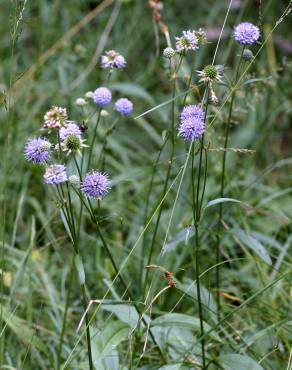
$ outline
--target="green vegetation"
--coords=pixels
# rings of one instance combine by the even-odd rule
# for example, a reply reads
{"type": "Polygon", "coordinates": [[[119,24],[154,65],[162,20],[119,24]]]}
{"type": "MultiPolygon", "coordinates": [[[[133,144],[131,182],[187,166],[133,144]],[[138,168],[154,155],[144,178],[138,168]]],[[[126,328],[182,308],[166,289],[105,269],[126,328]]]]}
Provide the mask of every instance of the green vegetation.
{"type": "MultiPolygon", "coordinates": [[[[147,0],[62,1],[58,0],[2,0],[0,18],[1,50],[0,77],[1,100],[0,115],[1,128],[0,195],[1,296],[0,369],[89,369],[86,329],[90,328],[93,364],[96,370],[128,369],[161,370],[191,369],[268,370],[292,369],[291,252],[292,237],[291,76],[291,1],[271,1],[233,0],[231,9],[228,1],[165,0],[160,12],[162,24],[154,19],[147,0]],[[118,50],[127,60],[126,70],[112,72],[108,86],[116,99],[124,95],[134,102],[134,114],[116,121],[112,108],[108,116],[102,114],[92,152],[92,164],[111,175],[112,189],[102,201],[92,200],[89,211],[84,210],[78,234],[78,251],[74,259],[69,226],[64,217],[64,202],[58,200],[52,188],[43,184],[43,166],[29,164],[24,158],[23,149],[28,137],[42,135],[43,117],[52,105],[66,107],[70,118],[82,125],[87,107],[82,108],[74,102],[86,93],[106,84],[107,73],[99,67],[100,54],[109,49],[118,50]],[[198,104],[211,93],[196,73],[213,64],[224,65],[223,79],[212,84],[219,103],[206,105],[206,134],[192,146],[177,135],[180,113],[185,104],[198,104]],[[169,60],[162,55],[166,42],[166,25],[173,45],[183,30],[204,28],[209,41],[198,50],[185,55],[175,72],[169,60]],[[255,57],[247,62],[241,59],[243,49],[232,38],[232,28],[244,20],[259,25],[262,40],[251,48],[255,57]],[[81,322],[89,300],[88,318],[81,322]],[[224,152],[226,165],[223,173],[224,152]]],[[[86,123],[85,144],[90,145],[98,115],[94,113],[86,123]]],[[[80,205],[79,196],[72,189],[72,209],[76,218],[80,205]]],[[[74,161],[69,159],[68,168],[73,171],[74,161]]],[[[86,147],[83,156],[88,159],[86,147]]]]}

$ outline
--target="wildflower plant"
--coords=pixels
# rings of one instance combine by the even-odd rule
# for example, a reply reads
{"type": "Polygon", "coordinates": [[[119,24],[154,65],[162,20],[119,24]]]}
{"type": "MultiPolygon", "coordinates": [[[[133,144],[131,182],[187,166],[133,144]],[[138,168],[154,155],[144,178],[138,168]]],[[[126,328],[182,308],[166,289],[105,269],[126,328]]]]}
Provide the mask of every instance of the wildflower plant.
{"type": "MultiPolygon", "coordinates": [[[[92,113],[84,109],[81,114],[89,114],[88,117],[84,117],[82,125],[68,119],[68,109],[54,105],[44,116],[44,128],[51,137],[55,137],[54,143],[43,137],[35,137],[28,139],[24,146],[24,156],[29,162],[39,163],[44,167],[43,180],[44,184],[49,186],[57,196],[57,201],[61,208],[62,216],[73,247],[74,262],[79,278],[84,309],[86,311],[89,300],[87,293],[86,281],[81,252],[79,247],[80,239],[78,232],[84,211],[85,209],[97,230],[98,235],[118,275],[118,268],[104,238],[94,211],[93,201],[100,201],[107,195],[111,188],[110,176],[103,171],[91,169],[91,163],[94,159],[94,166],[101,162],[93,157],[98,128],[101,118],[110,113],[104,111],[104,106],[108,108],[112,100],[112,91],[107,87],[98,87],[92,92],[87,92],[83,98],[77,99],[76,105],[82,109],[91,104],[93,110],[97,110],[97,118],[95,126],[88,133],[85,123],[92,117],[92,113]],[[75,195],[80,202],[78,211],[72,200],[75,195]],[[85,144],[85,136],[88,136],[90,145],[85,144]],[[81,156],[81,159],[76,156],[81,156]]],[[[104,167],[106,161],[105,154],[108,137],[114,130],[120,117],[128,117],[132,113],[134,106],[132,101],[124,97],[119,97],[110,111],[115,118],[112,125],[107,129],[99,156],[104,167]]],[[[110,51],[102,58],[103,68],[112,70],[112,68],[123,69],[126,64],[124,57],[114,51],[110,51]]],[[[92,355],[90,334],[88,325],[89,320],[86,312],[85,319],[89,370],[94,370],[92,355]]],[[[61,362],[65,330],[67,325],[68,301],[66,305],[60,339],[60,343],[58,351],[58,365],[61,362]]],[[[120,279],[125,288],[128,287],[120,274],[120,279]]],[[[132,300],[131,292],[128,292],[130,299],[132,300]]],[[[72,283],[69,287],[69,292],[72,288],[72,283]]]]}
{"type": "MultiPolygon", "coordinates": [[[[230,147],[230,134],[244,113],[235,109],[240,93],[257,82],[257,77],[245,82],[247,72],[260,50],[261,33],[259,27],[249,22],[242,22],[231,29],[231,41],[220,37],[217,45],[208,42],[206,32],[200,28],[184,30],[177,37],[160,19],[164,4],[157,0],[150,0],[149,5],[155,11],[154,28],[159,54],[157,66],[161,79],[161,85],[155,80],[158,101],[163,94],[167,97],[135,118],[137,96],[145,98],[141,105],[153,102],[146,91],[137,88],[134,83],[117,84],[112,79],[121,75],[127,66],[126,58],[116,50],[104,51],[97,64],[99,85],[89,85],[90,90],[73,99],[73,109],[65,108],[63,100],[48,108],[40,125],[41,133],[23,141],[23,155],[28,164],[37,164],[36,170],[42,171],[42,184],[58,206],[58,211],[71,247],[72,259],[66,284],[66,300],[62,314],[62,326],[54,338],[57,344],[52,351],[52,367],[63,369],[74,366],[91,370],[114,367],[149,369],[166,367],[212,369],[225,367],[224,359],[228,358],[228,348],[236,348],[236,357],[225,366],[252,368],[253,362],[242,363],[240,358],[247,354],[253,356],[251,348],[254,338],[231,320],[232,315],[253,300],[252,294],[245,302],[241,293],[233,263],[240,263],[235,248],[239,244],[256,249],[253,234],[242,234],[234,228],[238,220],[226,217],[230,211],[224,203],[249,207],[233,195],[245,188],[240,182],[226,182],[233,169],[228,159],[230,150],[236,156],[240,151],[230,147]],[[76,337],[78,346],[87,346],[77,353],[66,345],[67,328],[76,316],[79,321],[76,337]],[[229,50],[234,50],[235,67],[218,52],[230,42],[229,50]],[[141,174],[140,162],[135,168],[130,161],[138,155],[147,159],[147,170],[141,174]],[[108,315],[100,314],[102,319],[95,322],[97,311],[110,311],[113,331],[107,331],[108,315]],[[122,217],[119,208],[133,197],[134,201],[122,217]],[[222,269],[225,264],[233,274],[227,285],[222,269]],[[117,358],[119,345],[126,354],[121,365],[117,358]],[[136,274],[133,280],[130,271],[124,271],[129,259],[136,274]],[[149,145],[143,136],[145,132],[155,139],[155,145],[149,145]],[[72,299],[75,279],[78,283],[78,296],[72,299]],[[187,311],[179,311],[183,300],[188,300],[187,311]],[[135,141],[127,132],[139,130],[135,141]],[[116,142],[115,130],[119,130],[120,142],[116,142]],[[93,248],[88,256],[83,247],[93,248]],[[137,175],[137,187],[132,185],[137,175]],[[213,58],[207,53],[214,49],[213,58]],[[165,39],[161,41],[159,30],[165,39]],[[151,164],[156,147],[157,153],[151,164]],[[136,228],[139,235],[135,241],[136,228]],[[115,336],[116,327],[120,333],[115,336]]],[[[265,274],[261,264],[256,261],[262,279],[270,282],[274,269],[265,274]]],[[[256,369],[265,364],[266,352],[254,357],[256,369]]],[[[253,213],[261,211],[259,206],[247,208],[253,213]]]]}

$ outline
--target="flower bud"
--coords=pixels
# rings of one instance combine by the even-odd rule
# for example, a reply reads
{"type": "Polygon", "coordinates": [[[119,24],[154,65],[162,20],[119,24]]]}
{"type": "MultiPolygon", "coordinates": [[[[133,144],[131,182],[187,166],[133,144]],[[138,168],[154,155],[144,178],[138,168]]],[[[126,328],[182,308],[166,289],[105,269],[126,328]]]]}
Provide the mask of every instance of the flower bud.
{"type": "Polygon", "coordinates": [[[88,104],[86,100],[83,98],[77,98],[75,102],[76,105],[81,107],[86,105],[88,104]]]}
{"type": "Polygon", "coordinates": [[[86,92],[85,96],[84,94],[85,98],[92,99],[93,99],[93,95],[94,95],[92,91],[87,91],[89,92],[86,92]]]}
{"type": "Polygon", "coordinates": [[[100,113],[102,117],[107,117],[109,114],[110,113],[106,110],[102,109],[100,113]]]}
{"type": "Polygon", "coordinates": [[[175,54],[175,50],[170,47],[168,47],[164,49],[163,51],[163,55],[166,59],[167,58],[171,59],[175,54]]]}
{"type": "Polygon", "coordinates": [[[79,186],[80,184],[80,180],[78,176],[76,175],[70,175],[68,179],[69,183],[75,186],[79,186]]]}
{"type": "Polygon", "coordinates": [[[252,51],[250,49],[246,49],[243,51],[243,55],[242,56],[244,60],[248,61],[252,60],[254,56],[252,51]]]}

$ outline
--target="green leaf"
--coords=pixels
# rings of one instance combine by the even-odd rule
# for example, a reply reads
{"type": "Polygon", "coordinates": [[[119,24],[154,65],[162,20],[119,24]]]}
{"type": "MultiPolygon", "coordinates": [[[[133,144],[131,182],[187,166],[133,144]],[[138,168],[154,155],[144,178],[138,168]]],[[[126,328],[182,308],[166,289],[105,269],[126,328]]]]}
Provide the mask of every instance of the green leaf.
{"type": "Polygon", "coordinates": [[[187,244],[190,237],[194,235],[194,231],[189,227],[186,227],[178,232],[173,238],[173,239],[168,242],[165,246],[163,250],[163,253],[167,253],[173,251],[181,242],[185,241],[185,244],[187,244]]]}
{"type": "Polygon", "coordinates": [[[207,205],[203,208],[206,209],[215,205],[222,203],[230,202],[234,203],[238,203],[244,207],[245,208],[250,208],[252,207],[248,204],[239,200],[232,198],[217,198],[207,203],[207,205]]]}
{"type": "Polygon", "coordinates": [[[237,354],[229,354],[225,355],[220,355],[219,360],[225,370],[233,370],[237,369],[244,370],[263,370],[263,369],[256,361],[251,358],[250,357],[237,354]]]}
{"type": "Polygon", "coordinates": [[[280,326],[281,326],[287,322],[289,320],[287,319],[283,319],[257,332],[251,337],[248,339],[246,339],[246,343],[247,347],[249,347],[259,340],[263,337],[270,335],[271,336],[274,330],[280,326]]]}
{"type": "Polygon", "coordinates": [[[126,304],[120,305],[122,304],[116,305],[102,304],[101,307],[103,309],[109,311],[113,313],[117,316],[118,319],[127,324],[132,328],[133,328],[137,325],[139,318],[139,316],[135,308],[129,304],[127,306],[126,304]]]}
{"type": "Polygon", "coordinates": [[[232,234],[238,238],[244,245],[251,249],[265,262],[271,266],[272,262],[270,257],[267,251],[263,245],[255,238],[241,229],[233,229],[234,230],[231,230],[232,234]]]}
{"type": "MultiPolygon", "coordinates": [[[[197,332],[200,332],[200,320],[197,318],[184,314],[173,313],[169,313],[161,316],[152,321],[151,326],[156,327],[154,326],[165,327],[176,327],[187,328],[193,330],[197,332]]],[[[221,342],[220,338],[215,332],[211,332],[210,335],[213,339],[219,342],[221,342]]],[[[204,322],[203,327],[204,325],[204,331],[206,332],[210,330],[211,328],[208,324],[204,322]]]]}
{"type": "Polygon", "coordinates": [[[115,362],[114,368],[119,368],[118,361],[118,354],[115,349],[118,345],[128,337],[129,332],[129,328],[126,324],[119,321],[114,321],[116,322],[111,322],[104,328],[99,332],[92,337],[92,350],[93,360],[94,364],[97,369],[110,369],[110,363],[115,362]]]}
{"type": "Polygon", "coordinates": [[[154,100],[150,94],[142,87],[139,85],[134,84],[130,83],[113,83],[109,85],[111,89],[119,92],[129,96],[138,97],[142,98],[148,102],[152,105],[155,104],[154,100]]]}
{"type": "Polygon", "coordinates": [[[75,265],[78,272],[79,280],[81,285],[85,284],[85,275],[83,263],[80,255],[78,253],[74,258],[75,265]]]}
{"type": "Polygon", "coordinates": [[[4,306],[0,306],[1,315],[5,325],[2,330],[0,337],[4,334],[5,329],[6,325],[16,336],[20,341],[27,345],[29,345],[36,349],[40,351],[46,352],[46,348],[34,329],[28,326],[27,322],[17,316],[13,313],[8,312],[8,311],[4,306]]]}

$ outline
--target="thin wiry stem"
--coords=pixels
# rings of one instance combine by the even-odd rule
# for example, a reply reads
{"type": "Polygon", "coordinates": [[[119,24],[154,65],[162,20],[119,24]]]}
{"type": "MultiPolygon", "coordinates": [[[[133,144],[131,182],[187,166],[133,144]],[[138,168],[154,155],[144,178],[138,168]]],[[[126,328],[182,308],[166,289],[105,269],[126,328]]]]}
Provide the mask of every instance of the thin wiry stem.
{"type": "MultiPolygon", "coordinates": [[[[98,221],[95,216],[93,208],[90,200],[88,199],[87,198],[89,207],[85,207],[90,210],[89,211],[90,216],[96,227],[98,235],[107,254],[108,258],[109,258],[114,269],[116,274],[118,275],[121,282],[130,300],[131,301],[132,301],[135,308],[140,317],[142,317],[142,320],[145,326],[147,326],[147,322],[141,314],[138,306],[135,302],[131,293],[129,290],[129,288],[120,272],[118,267],[114,259],[100,228],[98,221]]],[[[153,342],[157,347],[160,356],[164,363],[166,362],[164,355],[159,346],[151,330],[149,332],[151,338],[153,342]]]]}
{"type": "MultiPolygon", "coordinates": [[[[175,103],[176,87],[176,83],[177,75],[182,63],[183,59],[183,55],[181,55],[179,62],[177,66],[174,71],[172,89],[172,94],[171,117],[171,152],[165,179],[162,193],[161,198],[163,199],[166,193],[171,173],[175,150],[175,103]]],[[[163,207],[161,206],[158,213],[155,226],[152,237],[147,263],[147,265],[151,264],[152,257],[153,255],[156,238],[160,221],[162,214],[163,207]]],[[[145,276],[143,291],[143,297],[145,294],[147,287],[149,276],[149,270],[147,270],[145,276]]]]}
{"type": "Polygon", "coordinates": [[[69,272],[69,279],[67,292],[64,312],[61,331],[59,344],[57,356],[57,366],[58,370],[60,368],[62,352],[63,345],[64,339],[67,323],[68,309],[69,309],[70,299],[72,287],[74,272],[74,257],[73,257],[69,272]]]}
{"type": "MultiPolygon", "coordinates": [[[[87,198],[87,204],[81,193],[77,189],[73,188],[80,200],[84,205],[96,227],[98,235],[106,252],[117,275],[118,275],[121,282],[131,301],[135,302],[134,301],[133,297],[129,289],[129,288],[121,274],[108,245],[103,235],[98,221],[95,215],[91,202],[89,198],[87,198]]],[[[166,362],[164,355],[159,346],[151,330],[150,332],[150,336],[153,342],[157,347],[160,356],[164,363],[166,362]]],[[[139,307],[134,302],[134,306],[139,315],[141,317],[139,307]]],[[[77,162],[75,162],[79,174],[80,170],[77,162]]],[[[147,324],[146,320],[143,317],[143,322],[146,326],[147,324]]],[[[88,320],[86,322],[86,330],[88,327],[88,320]]],[[[85,319],[87,320],[87,314],[85,319]]],[[[86,311],[86,306],[85,309],[86,311]]]]}
{"type": "MultiPolygon", "coordinates": [[[[74,219],[73,207],[71,198],[70,191],[68,184],[66,184],[68,201],[68,206],[67,203],[67,199],[65,198],[65,194],[62,185],[57,185],[56,188],[62,205],[65,210],[63,213],[67,223],[71,235],[74,256],[79,255],[79,241],[77,237],[75,224],[74,219]]],[[[86,335],[87,341],[88,355],[89,369],[94,370],[92,355],[91,345],[90,332],[89,326],[86,326],[86,335]]],[[[85,283],[82,283],[81,285],[82,295],[82,299],[85,311],[87,306],[87,301],[85,291],[85,283]]],[[[58,361],[62,360],[61,359],[61,355],[63,338],[64,333],[63,335],[61,331],[60,342],[58,361]]],[[[67,315],[67,311],[69,306],[69,302],[68,301],[68,305],[65,309],[65,314],[63,318],[63,326],[66,326],[67,315]]],[[[72,288],[72,283],[69,287],[68,300],[69,300],[69,295],[72,288]]],[[[86,317],[86,321],[88,321],[88,317],[86,317]]]]}
{"type": "MultiPolygon", "coordinates": [[[[151,178],[148,189],[146,199],[146,204],[144,214],[144,228],[147,223],[148,219],[148,215],[151,196],[154,180],[157,170],[161,155],[166,145],[169,138],[169,135],[167,135],[160,148],[158,153],[154,164],[152,169],[151,178]]],[[[142,247],[142,254],[140,270],[140,284],[142,290],[143,288],[143,274],[145,263],[145,254],[147,238],[147,233],[145,232],[143,236],[142,247]]]]}
{"type": "MultiPolygon", "coordinates": [[[[197,181],[197,185],[195,189],[195,181],[194,170],[195,172],[194,162],[195,152],[194,147],[194,143],[192,143],[192,163],[191,167],[192,187],[193,216],[195,228],[195,247],[194,254],[192,254],[195,263],[196,285],[197,290],[198,306],[200,325],[200,338],[205,338],[204,337],[203,310],[201,297],[200,278],[200,256],[199,252],[200,246],[199,227],[201,214],[201,211],[205,190],[207,175],[207,154],[205,153],[206,157],[205,162],[205,167],[203,187],[202,193],[200,198],[200,193],[202,170],[203,159],[204,145],[204,134],[200,141],[199,163],[197,181]]],[[[207,369],[206,368],[205,343],[205,339],[201,339],[202,359],[202,365],[203,370],[207,369]]],[[[205,94],[207,98],[206,99],[206,103],[204,121],[206,125],[206,120],[208,107],[209,95],[209,88],[207,85],[205,94]]]]}
{"type": "MultiPolygon", "coordinates": [[[[217,295],[216,293],[217,305],[217,321],[220,321],[221,312],[220,291],[220,246],[222,230],[223,203],[219,203],[219,215],[217,227],[216,238],[216,287],[217,295]]],[[[220,187],[220,198],[224,198],[225,188],[225,180],[226,166],[227,150],[229,138],[230,125],[231,121],[233,105],[236,92],[236,89],[232,89],[232,93],[227,122],[226,121],[225,129],[224,150],[222,156],[221,184],[220,187]]],[[[244,50],[244,46],[243,46],[237,68],[234,83],[235,87],[237,85],[241,63],[244,50]]]]}

